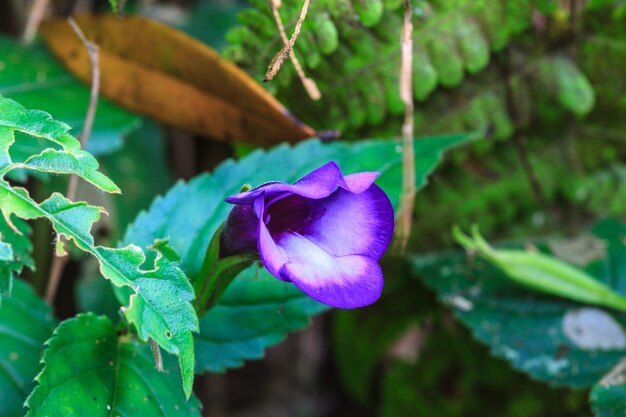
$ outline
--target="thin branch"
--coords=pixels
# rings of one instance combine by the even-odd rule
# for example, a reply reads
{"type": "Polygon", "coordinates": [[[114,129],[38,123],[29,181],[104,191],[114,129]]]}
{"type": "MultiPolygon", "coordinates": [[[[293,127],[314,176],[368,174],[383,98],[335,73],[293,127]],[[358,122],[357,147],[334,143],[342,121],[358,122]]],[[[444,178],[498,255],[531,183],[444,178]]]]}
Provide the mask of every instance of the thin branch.
{"type": "Polygon", "coordinates": [[[89,105],[80,139],[81,145],[85,146],[91,134],[97,108],[100,85],[99,51],[99,47],[87,39],[82,31],[73,18],[69,16],[68,22],[79,38],[87,50],[89,56],[92,72],[89,105]]]}
{"type": "MultiPolygon", "coordinates": [[[[99,47],[87,39],[72,17],[68,17],[68,22],[79,38],[87,50],[90,61],[92,73],[90,95],[89,103],[82,131],[79,139],[83,148],[85,147],[91,134],[97,108],[100,84],[99,47]]],[[[69,260],[69,255],[61,256],[54,256],[46,290],[45,298],[48,303],[52,304],[55,298],[62,274],[66,265],[69,260]]],[[[76,194],[78,183],[78,177],[71,174],[66,195],[69,200],[74,200],[76,194]]]]}
{"type": "Polygon", "coordinates": [[[272,80],[276,75],[282,66],[288,55],[289,56],[304,87],[311,99],[318,100],[322,97],[317,85],[313,79],[307,77],[293,50],[293,47],[298,36],[309,6],[310,0],[305,0],[300,16],[297,22],[291,39],[288,39],[286,33],[282,20],[278,11],[280,4],[280,0],[270,0],[270,5],[272,13],[278,27],[281,38],[283,42],[284,46],[274,57],[270,63],[264,81],[265,82],[272,80]]]}
{"type": "Polygon", "coordinates": [[[25,27],[22,37],[23,43],[28,44],[32,43],[34,39],[42,19],[49,6],[49,0],[35,0],[31,8],[25,27]]]}
{"type": "Polygon", "coordinates": [[[402,190],[396,224],[396,235],[397,239],[396,248],[399,252],[404,252],[407,245],[411,229],[413,210],[416,191],[415,178],[414,129],[414,106],[412,84],[412,68],[413,32],[411,0],[404,0],[404,7],[405,11],[401,45],[402,60],[399,87],[400,96],[405,105],[405,115],[402,130],[403,143],[402,166],[402,190]]]}

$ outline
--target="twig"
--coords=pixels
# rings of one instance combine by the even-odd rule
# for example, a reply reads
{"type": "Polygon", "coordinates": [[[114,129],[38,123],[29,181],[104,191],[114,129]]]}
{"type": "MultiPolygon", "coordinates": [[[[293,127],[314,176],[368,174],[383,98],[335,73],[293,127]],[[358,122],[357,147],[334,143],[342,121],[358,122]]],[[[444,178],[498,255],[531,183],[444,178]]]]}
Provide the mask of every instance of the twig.
{"type": "Polygon", "coordinates": [[[307,77],[293,50],[293,47],[298,36],[309,6],[310,0],[305,0],[300,16],[297,22],[291,39],[288,39],[286,33],[282,20],[278,11],[280,4],[280,0],[270,0],[270,6],[275,20],[284,46],[274,57],[269,64],[265,77],[264,82],[272,80],[276,75],[282,66],[288,55],[289,56],[304,87],[311,99],[318,100],[322,97],[317,85],[313,79],[307,77]]]}
{"type": "MultiPolygon", "coordinates": [[[[68,22],[79,38],[87,50],[91,65],[92,74],[89,104],[84,123],[83,129],[79,138],[82,147],[84,148],[91,134],[96,112],[99,93],[100,81],[99,56],[99,50],[98,46],[88,40],[83,33],[72,17],[68,17],[68,22]]],[[[54,256],[46,290],[45,298],[49,305],[53,303],[64,268],[69,260],[69,255],[61,256],[54,256]]],[[[74,200],[76,194],[78,183],[78,177],[71,174],[66,195],[69,200],[74,200]]]]}
{"type": "Polygon", "coordinates": [[[25,27],[22,37],[22,41],[26,44],[30,44],[34,39],[38,29],[41,21],[47,9],[49,4],[49,0],[35,0],[31,8],[25,27]]]}
{"type": "Polygon", "coordinates": [[[158,344],[151,338],[148,339],[148,340],[155,362],[155,366],[158,372],[164,372],[162,355],[158,344]]]}
{"type": "Polygon", "coordinates": [[[396,235],[397,239],[396,248],[399,252],[403,252],[406,248],[411,229],[413,209],[416,191],[415,178],[414,133],[414,105],[412,87],[412,68],[413,32],[411,0],[404,0],[405,13],[401,44],[401,52],[402,56],[399,91],[401,99],[405,104],[405,115],[402,129],[403,143],[402,166],[402,190],[396,224],[396,235]]]}

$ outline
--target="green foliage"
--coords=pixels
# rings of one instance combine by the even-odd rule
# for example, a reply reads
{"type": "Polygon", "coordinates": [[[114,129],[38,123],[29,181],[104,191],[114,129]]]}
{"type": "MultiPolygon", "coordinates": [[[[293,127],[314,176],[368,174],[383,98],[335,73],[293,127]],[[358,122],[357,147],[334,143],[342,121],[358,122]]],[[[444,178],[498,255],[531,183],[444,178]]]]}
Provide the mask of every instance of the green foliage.
{"type": "Polygon", "coordinates": [[[435,304],[427,300],[423,293],[423,288],[415,281],[407,278],[409,274],[406,267],[401,268],[387,261],[384,265],[387,277],[394,276],[393,280],[386,280],[383,296],[372,308],[351,311],[338,309],[333,318],[333,349],[336,363],[344,386],[355,399],[364,404],[372,403],[372,388],[375,384],[376,371],[390,360],[393,345],[408,331],[427,328],[428,316],[435,304]]]}
{"type": "MultiPolygon", "coordinates": [[[[56,61],[52,55],[40,46],[26,47],[0,35],[0,73],[0,94],[12,98],[27,107],[41,109],[52,114],[54,118],[72,126],[72,134],[77,135],[82,129],[89,100],[89,89],[79,82],[56,61]]],[[[140,119],[103,99],[99,99],[93,129],[86,150],[95,155],[110,153],[121,147],[125,136],[139,126],[140,119]]],[[[15,157],[26,157],[45,148],[45,142],[25,139],[16,144],[13,150],[15,157]]]]}
{"type": "MultiPolygon", "coordinates": [[[[398,86],[400,54],[399,43],[402,18],[401,1],[329,0],[312,4],[301,35],[294,50],[307,70],[307,75],[316,80],[323,95],[321,102],[313,102],[306,97],[289,62],[285,65],[274,82],[266,86],[307,122],[324,121],[324,126],[348,130],[368,125],[373,126],[380,125],[388,114],[394,115],[401,114],[404,107],[399,99],[398,86]]],[[[489,62],[491,51],[499,51],[508,44],[512,36],[521,32],[530,25],[532,0],[490,1],[445,0],[434,2],[420,1],[415,3],[414,62],[413,70],[415,98],[421,101],[426,100],[439,85],[450,88],[457,87],[465,78],[465,73],[474,74],[484,70],[489,62]]],[[[254,75],[261,77],[272,56],[280,47],[280,40],[267,3],[256,0],[253,9],[242,12],[239,17],[242,25],[231,30],[227,36],[230,45],[225,51],[226,56],[241,65],[254,75]]],[[[288,26],[299,13],[301,2],[284,1],[279,11],[288,26]]]]}
{"type": "MultiPolygon", "coordinates": [[[[193,290],[182,271],[177,267],[178,261],[165,243],[157,243],[153,248],[157,255],[154,264],[143,270],[145,254],[139,247],[132,245],[119,249],[96,246],[90,231],[92,226],[99,218],[101,209],[83,202],[72,202],[60,194],[54,193],[42,203],[35,202],[24,188],[14,187],[0,177],[0,207],[6,220],[12,214],[24,219],[47,218],[58,235],[57,244],[57,253],[64,253],[62,237],[73,241],[79,249],[92,255],[99,261],[101,274],[118,287],[126,287],[132,295],[132,301],[124,311],[126,318],[135,325],[141,339],[145,341],[151,338],[169,352],[179,355],[185,392],[190,396],[193,379],[193,341],[191,332],[198,329],[197,319],[190,302],[194,297],[193,290]]],[[[2,177],[15,168],[23,168],[47,172],[78,175],[103,191],[119,192],[117,186],[106,176],[97,171],[98,164],[94,157],[81,149],[78,141],[67,133],[69,126],[53,120],[48,113],[26,109],[14,101],[0,97],[0,173],[2,177]],[[46,149],[20,163],[11,161],[10,149],[15,140],[15,131],[47,140],[61,149],[46,149]]]]}
{"type": "MultiPolygon", "coordinates": [[[[377,182],[388,194],[396,207],[400,196],[401,172],[401,149],[397,141],[371,140],[352,145],[341,142],[323,144],[315,139],[293,146],[282,145],[267,153],[259,150],[250,154],[240,162],[228,161],[219,166],[212,175],[202,175],[187,183],[179,183],[162,198],[157,198],[148,212],[141,214],[127,232],[124,242],[146,244],[160,238],[166,238],[183,259],[182,268],[193,283],[206,278],[199,277],[206,250],[213,235],[226,218],[232,206],[223,203],[224,198],[238,192],[245,183],[260,184],[269,180],[293,182],[311,170],[330,160],[336,161],[345,173],[361,171],[380,171],[381,175],[377,182]]],[[[196,338],[197,371],[220,371],[241,365],[244,360],[262,357],[265,348],[281,341],[287,332],[301,328],[307,324],[308,317],[327,309],[303,294],[293,286],[273,278],[265,271],[258,271],[253,267],[246,270],[231,284],[217,304],[201,320],[200,333],[196,338]]],[[[443,151],[470,141],[477,137],[468,133],[415,140],[417,188],[424,187],[427,177],[440,161],[443,151]]]]}
{"type": "Polygon", "coordinates": [[[70,417],[127,415],[200,416],[200,405],[195,396],[188,402],[180,386],[175,362],[169,356],[164,358],[164,373],[155,369],[153,358],[149,347],[126,336],[117,337],[115,328],[108,319],[91,314],[82,314],[60,324],[47,344],[43,359],[43,369],[36,379],[38,385],[27,399],[28,417],[59,415],[70,417]]]}
{"type": "Polygon", "coordinates": [[[626,385],[624,382],[624,371],[623,367],[617,368],[592,388],[590,395],[590,400],[593,412],[596,417],[615,417],[622,416],[626,407],[626,385]]]}
{"type": "MultiPolygon", "coordinates": [[[[625,317],[620,314],[532,292],[511,282],[492,266],[480,260],[466,260],[464,256],[452,253],[426,257],[414,257],[413,261],[416,274],[430,287],[436,291],[440,300],[452,309],[459,320],[471,329],[476,338],[490,347],[493,354],[510,362],[517,369],[537,379],[557,385],[576,387],[587,387],[596,382],[622,358],[626,352],[625,317]]],[[[592,233],[606,243],[606,255],[598,250],[603,247],[595,242],[578,250],[553,241],[551,249],[578,262],[586,264],[585,270],[595,278],[619,292],[623,292],[626,284],[615,268],[608,265],[618,265],[626,260],[624,247],[621,241],[626,231],[626,226],[613,222],[605,222],[596,227],[592,233]]]]}
{"type": "Polygon", "coordinates": [[[11,295],[12,284],[14,275],[21,273],[24,265],[34,271],[34,262],[31,256],[32,246],[29,237],[31,230],[27,223],[20,219],[14,218],[10,220],[12,227],[4,217],[0,216],[0,306],[3,296],[11,295]]]}
{"type": "Polygon", "coordinates": [[[388,363],[380,382],[380,409],[379,416],[388,417],[418,416],[423,417],[451,417],[455,416],[474,417],[496,416],[519,417],[545,417],[552,416],[589,417],[585,393],[578,391],[567,391],[563,389],[547,389],[542,385],[529,380],[525,376],[507,369],[507,364],[489,357],[484,348],[471,340],[469,336],[451,322],[450,318],[445,315],[435,318],[424,334],[423,344],[419,346],[419,356],[415,363],[400,359],[388,363]]]}
{"type": "Polygon", "coordinates": [[[622,312],[626,312],[626,298],[581,269],[556,257],[533,250],[495,249],[481,236],[477,225],[474,225],[470,236],[464,234],[458,226],[453,227],[453,235],[455,240],[473,256],[480,256],[495,266],[510,279],[523,286],[547,294],[553,295],[588,305],[595,305],[612,308],[622,312]]]}
{"type": "Polygon", "coordinates": [[[34,386],[34,379],[39,369],[39,361],[44,348],[44,343],[50,336],[56,324],[48,305],[35,295],[30,287],[21,280],[16,280],[14,286],[12,297],[5,299],[0,309],[0,414],[4,417],[22,417],[24,413],[23,405],[24,401],[34,386]]]}
{"type": "MultiPolygon", "coordinates": [[[[100,236],[101,244],[114,245],[120,241],[127,226],[138,214],[141,210],[148,208],[154,196],[165,193],[172,182],[171,175],[167,166],[165,140],[163,129],[148,120],[144,120],[140,128],[129,134],[122,149],[99,158],[101,170],[123,189],[124,195],[101,193],[91,187],[83,187],[79,185],[77,195],[85,200],[95,202],[103,207],[109,214],[98,223],[93,235],[100,236]],[[148,153],[151,158],[145,158],[148,153]]],[[[119,303],[108,281],[102,279],[98,269],[98,264],[95,260],[83,259],[81,263],[81,273],[75,292],[79,310],[84,312],[88,311],[106,315],[114,321],[119,319],[119,303]]],[[[62,189],[53,180],[40,185],[45,188],[62,189]]]]}

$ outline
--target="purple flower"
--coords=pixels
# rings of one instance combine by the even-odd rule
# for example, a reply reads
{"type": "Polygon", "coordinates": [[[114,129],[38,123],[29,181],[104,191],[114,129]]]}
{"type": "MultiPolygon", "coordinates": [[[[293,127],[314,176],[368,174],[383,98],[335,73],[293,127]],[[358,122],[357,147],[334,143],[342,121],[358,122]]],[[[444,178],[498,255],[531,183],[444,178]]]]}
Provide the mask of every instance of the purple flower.
{"type": "Polygon", "coordinates": [[[310,173],[292,185],[279,182],[267,183],[252,190],[231,196],[226,201],[236,205],[229,215],[221,237],[222,256],[258,252],[267,270],[279,279],[292,283],[315,300],[338,308],[354,308],[369,305],[379,298],[383,285],[383,276],[378,262],[390,243],[393,234],[394,220],[393,208],[387,196],[374,182],[379,173],[366,172],[343,176],[336,162],[330,162],[310,173]]]}

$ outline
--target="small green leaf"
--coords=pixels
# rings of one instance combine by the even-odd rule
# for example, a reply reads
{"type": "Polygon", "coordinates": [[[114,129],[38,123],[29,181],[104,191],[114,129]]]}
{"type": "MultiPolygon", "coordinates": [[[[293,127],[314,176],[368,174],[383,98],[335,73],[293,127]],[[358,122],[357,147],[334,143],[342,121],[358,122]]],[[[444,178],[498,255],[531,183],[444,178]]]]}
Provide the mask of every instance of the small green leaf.
{"type": "Polygon", "coordinates": [[[444,86],[449,88],[458,86],[462,81],[464,77],[464,65],[463,60],[455,45],[456,41],[452,38],[450,33],[440,33],[439,36],[431,38],[429,46],[430,57],[432,61],[433,65],[437,72],[440,83],[444,86]]]}
{"type": "Polygon", "coordinates": [[[383,4],[382,0],[353,0],[353,7],[356,13],[359,17],[362,24],[366,27],[370,27],[375,25],[379,22],[382,17],[383,13],[383,4]]]}
{"type": "Polygon", "coordinates": [[[477,73],[485,68],[489,62],[490,56],[490,51],[488,42],[485,38],[478,25],[471,20],[459,19],[455,33],[459,46],[464,58],[467,71],[471,74],[477,73]]]}
{"type": "Polygon", "coordinates": [[[4,300],[0,309],[0,416],[5,417],[24,417],[23,403],[34,386],[34,378],[38,372],[41,355],[44,349],[44,342],[50,337],[56,324],[48,305],[35,295],[31,287],[20,280],[15,280],[12,297],[4,300]]]}
{"type": "Polygon", "coordinates": [[[97,417],[146,415],[175,416],[200,416],[200,403],[194,396],[188,402],[179,384],[175,362],[168,356],[164,357],[165,372],[157,372],[149,346],[127,336],[118,338],[116,331],[109,319],[91,314],[81,314],[76,317],[62,322],[57,328],[49,341],[43,357],[44,368],[35,380],[39,383],[26,401],[27,417],[50,416],[78,417],[89,416],[97,417]]]}
{"type": "Polygon", "coordinates": [[[587,78],[573,62],[564,57],[558,57],[553,59],[547,59],[542,62],[541,67],[545,83],[549,86],[556,86],[556,92],[555,93],[558,100],[563,107],[577,115],[583,116],[589,113],[593,108],[595,104],[595,91],[587,78]]]}
{"type": "MultiPolygon", "coordinates": [[[[335,160],[346,174],[361,171],[377,171],[382,173],[377,182],[388,194],[395,207],[399,201],[402,167],[400,142],[388,140],[365,140],[352,144],[341,142],[324,144],[317,140],[310,140],[293,147],[281,145],[268,152],[257,150],[238,162],[228,161],[219,166],[211,175],[200,175],[188,183],[179,183],[162,198],[157,198],[148,212],[140,214],[135,223],[128,229],[124,242],[146,245],[159,238],[167,238],[183,260],[182,266],[192,283],[198,279],[210,241],[233,207],[223,200],[228,196],[239,192],[244,183],[257,185],[270,180],[292,182],[330,160],[335,160]]],[[[229,368],[241,366],[244,360],[262,358],[264,349],[281,341],[288,332],[304,327],[311,316],[328,309],[304,295],[292,285],[273,278],[265,271],[252,266],[241,273],[228,288],[215,306],[205,314],[200,323],[200,334],[196,336],[196,371],[222,371],[229,368]]],[[[418,190],[425,185],[427,177],[439,163],[445,150],[469,142],[477,137],[472,134],[454,135],[419,139],[415,141],[416,167],[416,182],[418,190]]],[[[127,304],[127,298],[122,298],[122,304],[127,304]]]]}

